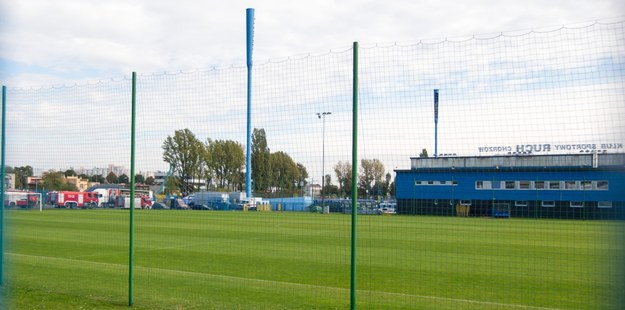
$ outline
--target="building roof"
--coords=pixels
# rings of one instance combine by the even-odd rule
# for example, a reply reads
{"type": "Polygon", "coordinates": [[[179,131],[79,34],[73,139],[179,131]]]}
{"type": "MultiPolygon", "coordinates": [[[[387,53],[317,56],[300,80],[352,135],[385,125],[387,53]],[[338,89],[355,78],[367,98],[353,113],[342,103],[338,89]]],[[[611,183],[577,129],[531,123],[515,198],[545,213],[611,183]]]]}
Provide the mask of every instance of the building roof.
{"type": "Polygon", "coordinates": [[[608,168],[625,168],[625,153],[591,153],[589,154],[571,154],[549,155],[508,155],[484,156],[432,157],[423,158],[421,157],[411,157],[411,169],[407,170],[395,170],[398,171],[428,170],[471,169],[514,169],[518,168],[527,169],[537,168],[566,169],[574,168],[579,169],[608,168]]]}
{"type": "Polygon", "coordinates": [[[124,188],[124,186],[117,184],[98,184],[90,187],[85,190],[86,191],[88,192],[93,191],[96,189],[115,189],[124,188]]]}

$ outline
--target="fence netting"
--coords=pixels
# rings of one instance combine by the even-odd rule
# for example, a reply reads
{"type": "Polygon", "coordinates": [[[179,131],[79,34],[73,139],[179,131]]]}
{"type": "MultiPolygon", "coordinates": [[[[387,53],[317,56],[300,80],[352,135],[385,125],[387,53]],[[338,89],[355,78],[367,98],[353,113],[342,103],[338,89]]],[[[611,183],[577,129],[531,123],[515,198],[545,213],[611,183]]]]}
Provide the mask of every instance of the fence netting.
{"type": "Polygon", "coordinates": [[[364,44],[359,47],[358,158],[358,180],[352,180],[352,125],[353,48],[253,64],[251,134],[251,197],[246,194],[247,68],[221,67],[175,72],[137,74],[136,113],[132,113],[130,76],[79,85],[24,89],[9,87],[6,94],[4,236],[5,304],[12,308],[48,308],[61,307],[112,308],[126,304],[131,294],[134,307],[150,309],[341,309],[350,307],[352,250],[356,256],[356,306],[363,309],[618,309],[622,307],[625,203],[625,124],[625,23],[594,23],[584,25],[421,42],[364,44]],[[134,194],[131,198],[131,122],[135,118],[134,194]],[[357,212],[357,248],[351,248],[352,212],[357,212]],[[352,210],[352,183],[356,183],[358,209],[352,210]],[[130,235],[134,240],[132,263],[129,259],[130,235]],[[129,216],[131,204],[135,208],[132,230],[129,216]]]}

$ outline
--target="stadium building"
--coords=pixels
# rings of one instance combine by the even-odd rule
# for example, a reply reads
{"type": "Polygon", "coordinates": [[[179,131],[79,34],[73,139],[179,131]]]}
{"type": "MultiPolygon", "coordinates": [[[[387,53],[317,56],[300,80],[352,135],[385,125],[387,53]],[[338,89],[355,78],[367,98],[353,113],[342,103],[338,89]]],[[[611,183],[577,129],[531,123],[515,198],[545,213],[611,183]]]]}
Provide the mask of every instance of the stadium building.
{"type": "Polygon", "coordinates": [[[469,216],[489,216],[574,219],[625,219],[625,153],[584,153],[563,155],[517,155],[425,158],[411,157],[411,170],[395,170],[396,174],[397,213],[402,214],[435,215],[457,215],[460,206],[466,208],[469,216]]]}

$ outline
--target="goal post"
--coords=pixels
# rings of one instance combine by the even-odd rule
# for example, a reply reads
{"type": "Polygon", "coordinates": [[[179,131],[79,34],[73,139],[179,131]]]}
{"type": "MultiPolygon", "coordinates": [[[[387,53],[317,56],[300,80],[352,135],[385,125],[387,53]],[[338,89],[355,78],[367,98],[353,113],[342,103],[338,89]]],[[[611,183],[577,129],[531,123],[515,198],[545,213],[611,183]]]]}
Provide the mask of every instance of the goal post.
{"type": "Polygon", "coordinates": [[[42,193],[28,193],[28,205],[29,209],[32,205],[30,204],[33,203],[35,207],[36,206],[38,205],[40,213],[41,212],[42,212],[43,201],[42,200],[42,193]],[[36,197],[36,201],[35,199],[32,199],[32,197],[36,197]]]}

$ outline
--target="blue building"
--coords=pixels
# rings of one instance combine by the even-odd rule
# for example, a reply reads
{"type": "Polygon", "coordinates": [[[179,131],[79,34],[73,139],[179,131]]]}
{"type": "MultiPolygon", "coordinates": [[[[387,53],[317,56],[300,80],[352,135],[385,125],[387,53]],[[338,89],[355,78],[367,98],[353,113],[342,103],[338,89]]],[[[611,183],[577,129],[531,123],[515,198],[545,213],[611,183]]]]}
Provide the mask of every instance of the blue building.
{"type": "Polygon", "coordinates": [[[458,205],[468,207],[470,216],[495,216],[499,215],[520,217],[582,219],[625,219],[625,154],[588,153],[565,155],[519,155],[476,157],[467,157],[411,158],[411,170],[396,170],[397,214],[442,215],[456,215],[458,205]]]}

